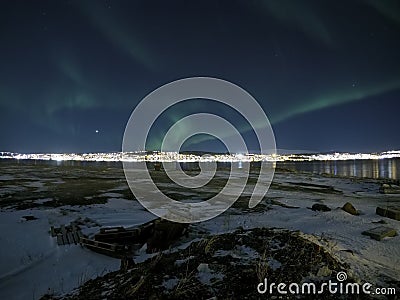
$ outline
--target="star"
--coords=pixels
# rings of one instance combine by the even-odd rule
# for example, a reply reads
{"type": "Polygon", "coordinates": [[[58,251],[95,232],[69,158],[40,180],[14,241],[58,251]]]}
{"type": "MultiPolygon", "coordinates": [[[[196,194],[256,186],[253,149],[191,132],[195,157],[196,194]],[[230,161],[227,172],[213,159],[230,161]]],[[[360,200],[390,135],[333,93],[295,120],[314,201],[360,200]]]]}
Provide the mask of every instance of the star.
{"type": "Polygon", "coordinates": [[[95,133],[99,133],[99,130],[95,130],[95,133]]]}

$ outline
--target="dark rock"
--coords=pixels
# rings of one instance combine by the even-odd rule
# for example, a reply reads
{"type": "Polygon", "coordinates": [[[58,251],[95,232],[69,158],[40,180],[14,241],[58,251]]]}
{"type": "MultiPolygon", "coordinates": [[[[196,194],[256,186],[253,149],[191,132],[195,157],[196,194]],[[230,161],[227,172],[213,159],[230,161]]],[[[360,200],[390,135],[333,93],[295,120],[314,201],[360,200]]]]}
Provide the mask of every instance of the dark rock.
{"type": "Polygon", "coordinates": [[[343,207],[341,208],[345,211],[350,214],[355,215],[359,215],[359,213],[351,203],[347,202],[348,203],[345,203],[343,207]]]}
{"type": "Polygon", "coordinates": [[[322,211],[326,212],[327,211],[331,211],[331,210],[327,205],[318,203],[314,203],[316,204],[313,204],[311,209],[315,211],[322,211]]]}
{"type": "Polygon", "coordinates": [[[38,218],[32,215],[25,215],[27,216],[23,216],[21,217],[27,221],[36,220],[38,219],[38,218]]]}
{"type": "Polygon", "coordinates": [[[362,232],[363,235],[365,235],[369,236],[374,239],[379,241],[383,239],[385,237],[393,237],[397,235],[397,233],[395,229],[388,227],[384,226],[380,226],[369,230],[362,232]]]}

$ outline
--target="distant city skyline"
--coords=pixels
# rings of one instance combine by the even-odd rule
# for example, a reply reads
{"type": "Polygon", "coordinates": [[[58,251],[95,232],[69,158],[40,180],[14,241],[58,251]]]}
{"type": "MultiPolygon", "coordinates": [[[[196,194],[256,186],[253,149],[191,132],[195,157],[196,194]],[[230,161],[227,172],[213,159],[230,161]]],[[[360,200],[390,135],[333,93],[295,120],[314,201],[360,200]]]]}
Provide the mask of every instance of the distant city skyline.
{"type": "Polygon", "coordinates": [[[266,155],[254,153],[213,153],[203,154],[187,152],[183,153],[171,152],[149,151],[127,152],[91,153],[53,153],[27,154],[4,152],[0,152],[0,159],[35,160],[70,161],[129,162],[187,162],[251,162],[268,161],[272,162],[287,161],[329,161],[352,160],[368,160],[387,159],[400,158],[400,150],[395,150],[378,153],[327,153],[305,154],[266,154],[266,155]]]}

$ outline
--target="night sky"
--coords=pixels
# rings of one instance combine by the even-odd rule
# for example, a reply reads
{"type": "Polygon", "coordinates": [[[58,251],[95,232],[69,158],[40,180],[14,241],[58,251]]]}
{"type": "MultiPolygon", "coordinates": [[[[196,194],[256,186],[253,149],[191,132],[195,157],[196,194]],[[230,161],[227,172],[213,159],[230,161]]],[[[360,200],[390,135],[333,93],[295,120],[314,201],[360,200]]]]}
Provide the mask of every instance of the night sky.
{"type": "MultiPolygon", "coordinates": [[[[400,119],[400,1],[392,1],[200,1],[18,1],[11,0],[0,3],[0,151],[29,152],[75,152],[120,151],[125,126],[133,109],[142,98],[158,87],[174,80],[195,76],[216,77],[230,81],[244,88],[257,99],[269,118],[275,133],[277,148],[295,150],[320,151],[344,151],[365,152],[400,149],[399,129],[400,119]]],[[[155,127],[149,141],[150,147],[156,147],[166,129],[187,113],[214,110],[228,118],[234,116],[226,109],[199,99],[195,105],[182,105],[167,111],[155,127]]],[[[205,141],[199,143],[188,143],[186,147],[201,150],[219,151],[216,143],[205,141]]]]}

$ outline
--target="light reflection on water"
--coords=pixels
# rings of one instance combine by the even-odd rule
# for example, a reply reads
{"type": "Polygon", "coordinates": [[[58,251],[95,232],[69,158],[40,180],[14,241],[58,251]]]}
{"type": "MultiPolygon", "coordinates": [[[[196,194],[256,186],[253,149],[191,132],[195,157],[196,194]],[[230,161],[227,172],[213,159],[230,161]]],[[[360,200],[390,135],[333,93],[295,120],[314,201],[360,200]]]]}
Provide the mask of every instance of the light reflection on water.
{"type": "Polygon", "coordinates": [[[335,161],[323,161],[301,162],[282,162],[278,163],[278,167],[299,171],[304,171],[322,174],[323,173],[341,176],[361,177],[372,178],[380,178],[399,179],[400,175],[400,159],[381,159],[379,160],[357,160],[335,161]]]}
{"type": "MultiPolygon", "coordinates": [[[[276,166],[279,168],[288,169],[298,171],[310,172],[320,174],[329,174],[339,176],[374,178],[380,178],[399,179],[400,175],[400,159],[397,158],[393,159],[367,160],[316,161],[287,162],[278,162],[276,166]]],[[[183,170],[190,170],[198,168],[198,163],[186,162],[188,163],[180,163],[183,170]]],[[[221,162],[217,164],[219,169],[223,169],[232,167],[230,162],[221,162]]],[[[235,162],[232,166],[235,169],[239,169],[243,166],[241,162],[235,162]]],[[[255,162],[250,165],[256,168],[259,167],[260,163],[255,162]]]]}
{"type": "MultiPolygon", "coordinates": [[[[330,174],[340,176],[362,177],[369,178],[387,178],[396,180],[400,179],[400,158],[394,158],[392,159],[368,160],[323,161],[307,161],[295,162],[291,161],[279,162],[275,165],[279,168],[322,174],[330,174]]],[[[122,162],[100,162],[78,161],[60,161],[62,162],[53,161],[18,160],[0,160],[0,164],[37,165],[75,166],[78,167],[117,167],[122,169],[122,162]]],[[[237,162],[232,165],[228,162],[218,163],[218,169],[240,169],[243,167],[241,162],[237,162]]],[[[182,170],[195,170],[199,167],[198,163],[186,162],[188,163],[180,163],[182,170]]],[[[251,167],[259,168],[260,163],[252,162],[251,167]]],[[[153,163],[149,163],[150,169],[153,169],[153,163]]]]}

